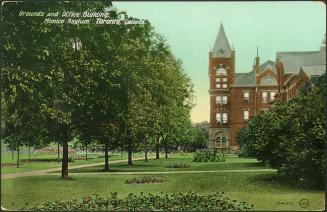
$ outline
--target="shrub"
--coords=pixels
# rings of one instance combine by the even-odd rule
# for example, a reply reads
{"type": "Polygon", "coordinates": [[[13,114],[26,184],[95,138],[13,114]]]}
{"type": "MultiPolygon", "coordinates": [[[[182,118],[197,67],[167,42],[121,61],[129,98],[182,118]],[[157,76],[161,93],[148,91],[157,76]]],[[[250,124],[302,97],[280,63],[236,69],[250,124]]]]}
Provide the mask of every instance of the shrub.
{"type": "Polygon", "coordinates": [[[232,200],[226,196],[222,191],[207,195],[200,195],[195,192],[189,192],[185,193],[162,194],[158,195],[149,193],[137,195],[130,193],[126,196],[122,198],[118,198],[117,193],[113,193],[109,196],[101,196],[96,194],[92,196],[86,196],[81,199],[75,199],[68,201],[45,202],[40,205],[36,205],[28,210],[59,211],[65,210],[74,211],[79,210],[92,211],[99,210],[114,211],[118,210],[129,211],[133,211],[137,210],[148,211],[160,210],[167,211],[177,211],[186,210],[199,211],[203,210],[208,211],[244,211],[253,210],[253,205],[249,205],[247,202],[232,200]]]}
{"type": "Polygon", "coordinates": [[[242,149],[244,149],[247,155],[252,156],[278,170],[278,175],[284,179],[302,186],[320,188],[324,188],[326,176],[325,168],[326,166],[326,161],[324,153],[326,136],[326,121],[325,110],[326,84],[323,77],[323,81],[315,86],[301,93],[287,102],[276,102],[270,110],[261,113],[255,116],[249,123],[248,127],[240,130],[238,137],[238,141],[242,149]]]}
{"type": "Polygon", "coordinates": [[[218,153],[212,150],[208,150],[204,151],[195,153],[193,161],[196,162],[225,162],[226,160],[226,154],[222,153],[218,153]]]}
{"type": "Polygon", "coordinates": [[[145,176],[141,176],[143,177],[136,177],[129,179],[128,179],[124,182],[127,184],[140,184],[161,183],[165,182],[164,179],[157,177],[145,176]]]}
{"type": "Polygon", "coordinates": [[[178,162],[180,163],[171,163],[166,165],[165,168],[189,168],[190,166],[191,165],[184,163],[182,163],[178,162]]]}
{"type": "MultiPolygon", "coordinates": [[[[57,162],[58,160],[58,158],[35,158],[31,159],[21,159],[20,162],[57,162]]],[[[71,158],[68,159],[69,162],[72,162],[75,161],[71,158]]],[[[59,160],[62,161],[62,159],[59,160]]]]}

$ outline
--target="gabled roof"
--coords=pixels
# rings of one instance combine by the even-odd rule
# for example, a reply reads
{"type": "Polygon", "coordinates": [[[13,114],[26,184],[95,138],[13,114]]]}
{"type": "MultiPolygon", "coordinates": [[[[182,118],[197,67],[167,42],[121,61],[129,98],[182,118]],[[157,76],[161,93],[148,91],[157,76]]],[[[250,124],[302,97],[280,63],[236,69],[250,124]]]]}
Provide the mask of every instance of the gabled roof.
{"type": "Polygon", "coordinates": [[[225,33],[224,28],[222,23],[220,23],[220,25],[219,32],[217,36],[213,47],[211,51],[212,53],[212,57],[217,58],[230,58],[231,56],[231,49],[225,33]]]}
{"type": "Polygon", "coordinates": [[[313,76],[320,76],[324,74],[325,72],[326,74],[326,65],[313,66],[309,65],[310,66],[303,66],[301,67],[302,69],[309,78],[311,78],[313,76]]]}
{"type": "Polygon", "coordinates": [[[266,70],[267,69],[269,69],[273,71],[271,72],[277,73],[275,66],[275,62],[271,61],[272,60],[267,60],[266,62],[261,65],[260,64],[259,70],[259,74],[266,70]]]}
{"type": "Polygon", "coordinates": [[[255,72],[253,69],[251,72],[245,73],[235,73],[235,80],[233,84],[231,86],[235,87],[250,86],[248,87],[255,86],[256,83],[256,79],[255,72]]]}
{"type": "Polygon", "coordinates": [[[283,63],[284,69],[284,73],[294,73],[294,72],[298,73],[300,69],[301,66],[308,65],[322,65],[326,63],[326,52],[324,51],[308,51],[304,52],[277,52],[277,60],[283,63]]]}

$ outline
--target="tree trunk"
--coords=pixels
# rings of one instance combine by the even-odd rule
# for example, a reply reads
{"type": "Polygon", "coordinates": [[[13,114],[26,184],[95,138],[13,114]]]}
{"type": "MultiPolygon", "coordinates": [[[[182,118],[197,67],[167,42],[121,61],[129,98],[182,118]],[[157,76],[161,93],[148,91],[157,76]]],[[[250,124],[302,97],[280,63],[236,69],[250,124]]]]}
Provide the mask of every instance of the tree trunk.
{"type": "Polygon", "coordinates": [[[148,151],[147,140],[145,137],[145,147],[144,152],[145,158],[145,162],[148,162],[148,151]]]}
{"type": "Polygon", "coordinates": [[[123,148],[121,146],[121,148],[120,153],[122,158],[123,155],[123,148]]]}
{"type": "Polygon", "coordinates": [[[167,144],[164,145],[165,156],[166,160],[168,157],[168,148],[167,144]]]}
{"type": "Polygon", "coordinates": [[[11,146],[12,160],[14,160],[14,144],[12,142],[11,146]]]}
{"type": "Polygon", "coordinates": [[[20,152],[19,147],[19,143],[17,146],[17,168],[19,168],[19,156],[20,152]]]}
{"type": "Polygon", "coordinates": [[[109,147],[108,141],[106,138],[105,145],[105,165],[104,169],[105,171],[109,171],[109,155],[108,157],[109,147]]]}
{"type": "Polygon", "coordinates": [[[68,149],[69,135],[69,131],[67,127],[66,127],[63,133],[64,133],[63,146],[62,144],[63,148],[62,165],[62,169],[61,178],[66,179],[68,179],[68,149]]]}
{"type": "Polygon", "coordinates": [[[160,159],[160,150],[159,137],[156,144],[156,160],[160,159]]]}
{"type": "Polygon", "coordinates": [[[30,150],[31,152],[30,147],[30,141],[28,144],[28,149],[29,157],[30,159],[30,150]]]}
{"type": "Polygon", "coordinates": [[[85,146],[86,154],[86,161],[88,158],[87,151],[88,145],[87,141],[85,146]]]}
{"type": "Polygon", "coordinates": [[[128,138],[128,165],[133,165],[132,158],[132,152],[133,154],[132,147],[132,141],[131,136],[129,131],[128,134],[129,132],[128,136],[127,140],[128,138]]]}
{"type": "Polygon", "coordinates": [[[58,139],[57,148],[57,155],[58,153],[57,157],[59,158],[57,158],[58,162],[59,165],[60,159],[60,144],[58,139]]]}

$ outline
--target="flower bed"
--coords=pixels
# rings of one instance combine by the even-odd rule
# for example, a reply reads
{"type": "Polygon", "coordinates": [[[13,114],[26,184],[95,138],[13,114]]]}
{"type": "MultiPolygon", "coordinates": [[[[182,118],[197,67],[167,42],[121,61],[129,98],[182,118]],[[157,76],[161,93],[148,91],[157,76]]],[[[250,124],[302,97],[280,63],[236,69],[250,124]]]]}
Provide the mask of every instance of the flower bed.
{"type": "MultiPolygon", "coordinates": [[[[56,147],[45,147],[41,149],[38,149],[37,151],[38,153],[51,154],[49,155],[54,154],[58,154],[58,148],[56,147]]],[[[69,155],[70,154],[75,154],[77,153],[76,149],[70,148],[68,150],[69,155]]],[[[62,148],[60,148],[60,152],[62,152],[62,148]]]]}
{"type": "Polygon", "coordinates": [[[15,166],[18,164],[14,163],[1,163],[1,167],[6,167],[15,166]]]}
{"type": "Polygon", "coordinates": [[[145,176],[141,176],[143,177],[136,177],[129,179],[128,179],[124,182],[127,184],[151,184],[158,183],[162,183],[165,181],[161,178],[157,177],[145,176]]]}
{"type": "Polygon", "coordinates": [[[113,193],[109,196],[102,196],[98,195],[86,196],[81,199],[75,199],[68,201],[45,202],[40,205],[34,206],[28,210],[59,211],[65,210],[72,211],[80,210],[89,211],[101,210],[112,211],[120,210],[127,211],[136,211],[134,210],[149,211],[159,210],[168,211],[179,211],[183,210],[194,211],[245,211],[252,210],[254,206],[242,201],[232,200],[226,196],[223,192],[217,192],[213,194],[205,195],[200,195],[195,192],[190,192],[186,193],[179,193],[155,195],[150,193],[137,195],[130,193],[126,196],[122,198],[118,198],[117,193],[113,193]]]}
{"type": "MultiPolygon", "coordinates": [[[[58,160],[58,158],[35,158],[31,159],[21,159],[20,162],[57,162],[58,160]]],[[[74,160],[70,158],[68,160],[69,162],[73,162],[74,160]]],[[[62,161],[62,159],[59,160],[62,161]]]]}

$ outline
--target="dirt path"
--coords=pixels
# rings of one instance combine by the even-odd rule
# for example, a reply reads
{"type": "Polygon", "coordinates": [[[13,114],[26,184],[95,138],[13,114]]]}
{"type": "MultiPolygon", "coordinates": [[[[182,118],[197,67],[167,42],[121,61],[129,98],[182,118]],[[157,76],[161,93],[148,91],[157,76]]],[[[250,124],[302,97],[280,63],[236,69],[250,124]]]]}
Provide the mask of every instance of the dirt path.
{"type": "MultiPolygon", "coordinates": [[[[61,171],[61,167],[56,167],[58,168],[45,169],[41,170],[37,170],[24,172],[7,174],[2,174],[1,176],[1,180],[17,178],[17,177],[36,176],[46,175],[50,174],[54,174],[58,175],[58,173],[48,173],[51,172],[61,171]]],[[[99,162],[97,163],[83,164],[69,167],[69,170],[74,169],[80,168],[91,167],[100,165],[104,165],[104,162],[99,162]]],[[[123,159],[125,160],[115,160],[110,162],[110,164],[115,163],[127,162],[127,159],[123,159]]],[[[134,158],[133,161],[138,160],[142,160],[145,158],[134,158]]],[[[71,174],[70,172],[69,174],[71,174]]]]}

